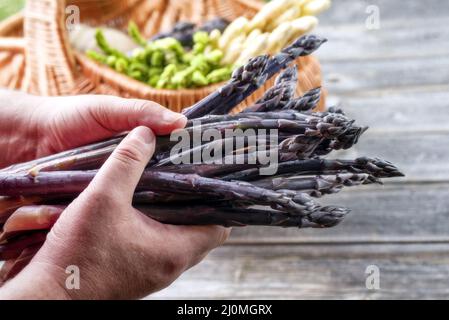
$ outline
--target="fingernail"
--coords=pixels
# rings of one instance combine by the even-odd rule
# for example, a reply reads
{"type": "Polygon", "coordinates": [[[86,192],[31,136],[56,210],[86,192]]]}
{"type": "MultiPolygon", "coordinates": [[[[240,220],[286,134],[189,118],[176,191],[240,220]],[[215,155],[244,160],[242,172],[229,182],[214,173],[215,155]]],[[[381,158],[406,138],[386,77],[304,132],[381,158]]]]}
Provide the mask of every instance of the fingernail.
{"type": "Polygon", "coordinates": [[[129,135],[129,138],[134,138],[139,140],[148,145],[153,144],[155,138],[153,132],[149,128],[142,126],[140,126],[131,131],[129,135]]]}
{"type": "Polygon", "coordinates": [[[167,111],[163,113],[162,117],[162,121],[172,124],[177,122],[186,119],[184,115],[167,110],[167,111]]]}

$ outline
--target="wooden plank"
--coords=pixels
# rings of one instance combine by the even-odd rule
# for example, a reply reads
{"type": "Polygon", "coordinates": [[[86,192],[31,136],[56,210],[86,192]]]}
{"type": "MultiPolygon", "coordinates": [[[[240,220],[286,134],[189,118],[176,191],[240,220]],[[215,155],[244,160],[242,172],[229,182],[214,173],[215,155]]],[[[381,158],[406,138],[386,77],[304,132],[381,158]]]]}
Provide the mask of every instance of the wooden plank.
{"type": "Polygon", "coordinates": [[[324,79],[324,86],[333,94],[343,94],[350,95],[365,90],[374,90],[398,88],[446,85],[449,81],[449,73],[443,71],[449,69],[449,56],[440,56],[436,57],[406,58],[399,58],[384,60],[372,60],[364,61],[356,60],[352,61],[326,62],[322,64],[324,79]]]}
{"type": "Polygon", "coordinates": [[[361,138],[358,144],[351,149],[335,152],[327,156],[330,158],[354,158],[363,156],[383,158],[392,162],[400,168],[406,175],[401,181],[415,181],[419,180],[432,181],[447,181],[449,178],[449,148],[445,147],[449,145],[449,136],[446,131],[436,132],[429,131],[425,133],[412,131],[403,133],[398,131],[377,130],[373,128],[365,133],[361,138]]]}
{"type": "MultiPolygon", "coordinates": [[[[379,30],[369,30],[362,24],[338,25],[320,25],[314,32],[327,38],[329,41],[322,46],[315,54],[323,62],[345,60],[350,61],[372,59],[385,59],[405,57],[415,57],[438,56],[447,55],[449,52],[449,44],[447,40],[449,37],[449,17],[431,19],[426,21],[424,26],[422,21],[412,21],[396,20],[389,22],[384,22],[379,30]]],[[[319,20],[325,22],[323,18],[319,20]]]]}
{"type": "Polygon", "coordinates": [[[421,92],[414,90],[408,90],[388,92],[379,92],[374,94],[338,97],[330,96],[328,101],[336,101],[340,103],[345,112],[350,118],[355,119],[360,123],[369,125],[372,131],[403,131],[402,136],[411,131],[440,131],[449,130],[449,87],[442,91],[427,91],[421,92]]]}
{"type": "Polygon", "coordinates": [[[346,206],[352,211],[341,224],[335,227],[327,229],[305,229],[265,227],[255,227],[233,228],[230,243],[332,243],[375,242],[414,242],[418,241],[435,242],[449,241],[449,199],[448,194],[449,184],[408,184],[404,186],[391,185],[372,187],[363,186],[357,189],[348,189],[338,194],[318,199],[320,203],[346,206]]]}
{"type": "Polygon", "coordinates": [[[187,272],[169,288],[156,294],[151,298],[203,299],[360,299],[447,299],[449,292],[449,246],[445,244],[416,244],[412,245],[312,245],[290,246],[227,246],[217,249],[199,265],[187,272]],[[366,277],[365,271],[368,265],[377,265],[380,270],[380,290],[368,290],[365,285],[366,277]]]}
{"type": "Polygon", "coordinates": [[[374,5],[379,8],[381,23],[381,28],[383,23],[400,19],[405,25],[415,18],[421,20],[424,26],[427,21],[434,19],[447,17],[447,13],[449,10],[449,2],[445,0],[408,1],[376,0],[338,0],[333,2],[332,8],[320,15],[320,23],[324,25],[330,25],[335,26],[339,24],[349,24],[364,25],[368,15],[366,12],[367,6],[374,5]]]}
{"type": "Polygon", "coordinates": [[[228,246],[218,249],[201,264],[188,272],[170,288],[157,294],[155,298],[273,298],[367,298],[447,298],[449,291],[446,285],[449,277],[449,232],[446,222],[449,214],[447,194],[449,173],[447,144],[448,116],[448,74],[443,71],[449,66],[447,38],[449,34],[447,12],[449,2],[440,0],[407,2],[380,0],[338,0],[332,9],[320,17],[320,28],[316,31],[331,40],[316,53],[323,63],[326,86],[332,94],[339,94],[348,115],[363,123],[369,124],[372,128],[354,149],[340,154],[345,157],[365,155],[385,157],[399,165],[408,175],[399,183],[350,190],[319,201],[345,205],[352,208],[352,214],[337,228],[322,230],[303,230],[268,228],[235,228],[228,246]],[[365,268],[372,264],[379,265],[381,272],[381,291],[370,291],[365,288],[365,268]],[[381,29],[370,31],[365,26],[367,5],[376,5],[380,7],[381,29]],[[444,181],[427,185],[420,181],[444,181]],[[279,242],[293,245],[262,245],[279,242]],[[388,241],[409,244],[387,244],[388,241]],[[254,246],[241,245],[242,243],[259,244],[254,246]],[[426,244],[411,244],[414,242],[430,242],[426,244]],[[430,87],[434,92],[426,92],[430,87]]]}

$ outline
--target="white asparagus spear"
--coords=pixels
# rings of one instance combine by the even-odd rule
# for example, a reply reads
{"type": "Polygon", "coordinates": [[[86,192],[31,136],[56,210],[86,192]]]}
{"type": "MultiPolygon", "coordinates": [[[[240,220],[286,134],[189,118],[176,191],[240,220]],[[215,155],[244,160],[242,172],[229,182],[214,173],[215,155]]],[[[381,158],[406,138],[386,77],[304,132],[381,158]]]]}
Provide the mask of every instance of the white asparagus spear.
{"type": "Polygon", "coordinates": [[[238,58],[236,62],[237,65],[241,65],[247,63],[250,58],[263,54],[267,52],[267,48],[269,35],[268,33],[265,33],[258,35],[254,40],[245,47],[243,51],[238,58]]]}
{"type": "Polygon", "coordinates": [[[262,31],[259,29],[254,29],[254,30],[250,32],[245,40],[244,45],[245,49],[248,45],[250,45],[255,41],[258,36],[262,34],[262,31]]]}
{"type": "Polygon", "coordinates": [[[227,50],[231,45],[233,42],[233,40],[242,35],[246,35],[248,28],[248,26],[249,22],[247,18],[243,17],[238,17],[240,18],[235,19],[224,31],[219,41],[219,46],[223,51],[227,51],[227,50]]]}
{"type": "Polygon", "coordinates": [[[287,10],[298,0],[273,0],[262,7],[260,11],[253,17],[249,24],[249,30],[260,29],[264,30],[265,26],[272,20],[276,17],[282,14],[285,10],[287,10]]]}
{"type": "Polygon", "coordinates": [[[295,5],[290,8],[269,22],[265,28],[265,31],[267,31],[271,32],[283,23],[288,22],[300,17],[301,13],[301,6],[299,5],[295,5]]]}
{"type": "Polygon", "coordinates": [[[246,37],[245,35],[241,35],[237,37],[236,37],[224,52],[224,56],[222,59],[222,63],[225,64],[234,64],[241,53],[244,49],[244,44],[246,37]]]}
{"type": "Polygon", "coordinates": [[[284,45],[290,38],[293,31],[292,28],[291,22],[284,22],[274,30],[270,33],[268,40],[267,52],[270,54],[275,54],[281,50],[284,46],[284,45]]]}
{"type": "Polygon", "coordinates": [[[304,16],[302,17],[297,19],[291,22],[291,32],[290,36],[287,40],[283,45],[282,47],[286,46],[287,45],[295,39],[309,32],[315,28],[318,24],[319,20],[316,17],[312,16],[304,16]]]}
{"type": "Polygon", "coordinates": [[[326,10],[330,8],[331,4],[331,0],[312,0],[305,3],[302,7],[302,14],[308,16],[315,16],[326,10]]]}
{"type": "Polygon", "coordinates": [[[219,45],[219,41],[221,37],[221,33],[220,30],[216,29],[215,29],[211,31],[209,35],[211,45],[215,48],[217,48],[219,45]]]}

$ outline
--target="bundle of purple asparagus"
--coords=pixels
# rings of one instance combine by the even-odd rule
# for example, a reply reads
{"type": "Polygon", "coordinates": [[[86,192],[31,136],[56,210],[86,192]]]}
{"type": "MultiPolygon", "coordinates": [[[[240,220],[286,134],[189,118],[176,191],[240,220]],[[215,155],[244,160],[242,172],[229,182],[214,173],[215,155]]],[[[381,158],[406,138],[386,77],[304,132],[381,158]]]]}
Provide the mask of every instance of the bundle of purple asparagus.
{"type": "MultiPolygon", "coordinates": [[[[133,204],[144,214],[163,223],[193,225],[216,224],[226,226],[258,225],[306,228],[320,228],[336,226],[350,210],[337,206],[322,206],[314,198],[339,192],[343,187],[380,183],[380,179],[403,176],[393,164],[383,160],[363,157],[352,160],[335,160],[319,158],[335,150],[351,148],[367,128],[356,124],[339,109],[331,108],[326,112],[314,113],[313,109],[319,101],[320,89],[316,88],[299,97],[295,97],[297,77],[296,67],[288,67],[297,57],[310,54],[326,40],[312,35],[302,37],[276,55],[256,57],[235,71],[230,81],[221,88],[184,112],[189,120],[183,133],[192,139],[197,129],[215,131],[216,139],[191,145],[177,152],[172,152],[177,143],[167,136],[158,137],[155,154],[143,174],[134,195],[133,204]],[[280,71],[275,83],[260,100],[246,110],[237,114],[228,114],[231,110],[280,71]],[[277,163],[276,172],[268,176],[262,172],[270,165],[261,161],[259,156],[272,152],[276,157],[270,161],[277,163]],[[204,154],[231,145],[225,152],[214,156],[214,162],[195,161],[195,154],[204,154]],[[275,136],[261,141],[257,133],[260,129],[277,132],[275,136]],[[248,130],[252,130],[249,135],[228,137],[226,133],[230,130],[248,130]],[[262,151],[248,145],[247,140],[252,137],[267,148],[262,151]]],[[[14,165],[0,171],[0,260],[8,260],[0,274],[0,280],[13,276],[27,263],[45,240],[46,233],[56,221],[66,206],[84,190],[104,162],[123,138],[119,136],[107,140],[31,161],[14,165]]]]}

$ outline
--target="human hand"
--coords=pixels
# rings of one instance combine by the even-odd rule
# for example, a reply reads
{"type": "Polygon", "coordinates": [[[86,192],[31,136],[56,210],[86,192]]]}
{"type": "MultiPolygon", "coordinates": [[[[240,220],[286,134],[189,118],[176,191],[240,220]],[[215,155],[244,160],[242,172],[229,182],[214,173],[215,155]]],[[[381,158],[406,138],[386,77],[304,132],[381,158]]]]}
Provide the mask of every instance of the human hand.
{"type": "Polygon", "coordinates": [[[139,127],[131,132],[116,149],[87,188],[62,214],[48,235],[46,242],[27,267],[0,291],[0,298],[14,299],[19,298],[78,298],[83,299],[138,298],[166,287],[184,271],[199,262],[210,250],[223,243],[229,233],[228,229],[217,226],[200,226],[196,227],[165,225],[147,217],[132,207],[132,196],[143,171],[154,150],[155,140],[153,133],[147,127],[139,127]],[[65,271],[68,266],[77,266],[80,272],[80,290],[70,290],[64,285],[68,276],[65,271]]]}
{"type": "Polygon", "coordinates": [[[0,108],[1,112],[0,121],[0,149],[2,153],[0,160],[0,168],[14,163],[21,162],[48,155],[107,138],[122,132],[127,131],[141,125],[149,127],[157,134],[167,134],[176,129],[184,126],[186,120],[184,116],[170,111],[155,103],[145,100],[127,99],[111,96],[92,95],[61,97],[39,97],[13,91],[0,90],[0,108]]]}

